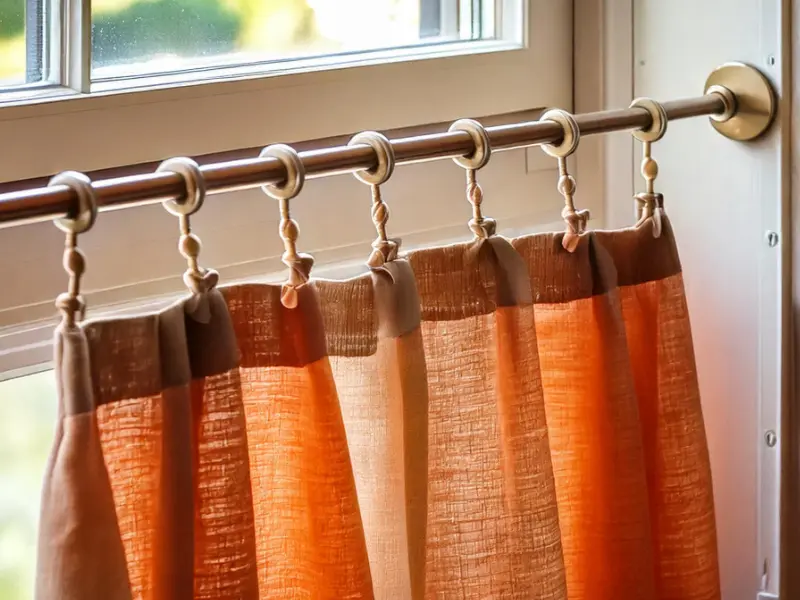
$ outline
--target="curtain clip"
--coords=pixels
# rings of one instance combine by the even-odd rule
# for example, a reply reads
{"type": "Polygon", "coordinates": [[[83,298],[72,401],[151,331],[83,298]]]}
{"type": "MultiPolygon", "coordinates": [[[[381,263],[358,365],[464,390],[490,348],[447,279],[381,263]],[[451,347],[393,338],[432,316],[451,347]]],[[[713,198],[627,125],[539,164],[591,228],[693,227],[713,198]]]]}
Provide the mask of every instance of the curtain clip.
{"type": "Polygon", "coordinates": [[[383,134],[373,131],[365,131],[357,134],[348,142],[348,146],[363,145],[370,146],[375,153],[378,162],[374,167],[357,171],[353,173],[356,179],[371,186],[372,200],[371,216],[378,235],[372,245],[373,249],[366,265],[371,269],[384,271],[393,281],[393,275],[383,266],[388,262],[394,261],[398,254],[401,240],[387,238],[386,226],[390,213],[389,208],[382,197],[380,186],[384,184],[393,174],[396,162],[394,150],[392,144],[383,134]]]}
{"type": "Polygon", "coordinates": [[[172,215],[178,216],[181,235],[179,239],[179,252],[187,261],[188,267],[183,277],[184,283],[196,295],[200,295],[211,290],[217,285],[219,278],[217,271],[210,269],[204,269],[199,266],[198,259],[202,246],[200,238],[191,231],[190,216],[199,211],[204,202],[207,190],[204,178],[197,162],[190,158],[184,157],[175,157],[162,162],[155,172],[168,172],[180,175],[184,182],[186,193],[180,200],[168,200],[163,203],[164,208],[172,215]]]}
{"type": "Polygon", "coordinates": [[[53,220],[56,227],[66,233],[63,267],[69,276],[68,291],[59,295],[56,301],[56,306],[62,314],[62,325],[66,327],[74,327],[77,321],[82,320],[85,314],[85,301],[80,292],[80,283],[86,267],[86,257],[77,244],[77,236],[90,230],[96,221],[98,210],[97,195],[88,176],[79,172],[69,171],[53,176],[47,187],[67,185],[78,197],[78,208],[75,215],[53,220]]]}
{"type": "Polygon", "coordinates": [[[540,121],[552,121],[561,126],[563,133],[561,142],[557,144],[542,144],[542,150],[548,155],[558,159],[559,177],[557,188],[560,194],[564,197],[565,205],[562,211],[562,216],[567,226],[561,245],[569,252],[574,252],[578,245],[581,236],[585,231],[591,213],[587,210],[576,210],[574,202],[574,195],[577,187],[575,179],[568,173],[567,164],[567,158],[577,150],[580,140],[580,129],[573,115],[561,109],[553,109],[547,111],[540,117],[540,121]]]}
{"type": "Polygon", "coordinates": [[[494,219],[484,217],[482,213],[483,191],[476,178],[476,172],[488,164],[491,156],[491,142],[487,131],[478,121],[471,119],[461,119],[454,122],[449,128],[448,132],[463,131],[470,135],[475,148],[471,154],[453,158],[454,162],[466,170],[466,177],[467,183],[466,196],[472,207],[473,215],[468,224],[475,237],[479,239],[485,239],[492,236],[496,233],[497,224],[494,219]]]}
{"type": "Polygon", "coordinates": [[[640,170],[646,184],[645,191],[635,195],[637,215],[636,227],[640,226],[648,220],[652,220],[654,237],[660,237],[662,227],[661,222],[661,215],[663,211],[663,196],[655,192],[654,183],[658,173],[658,166],[651,154],[651,145],[662,138],[666,133],[668,122],[666,111],[660,103],[650,98],[636,98],[629,107],[643,109],[650,115],[651,121],[650,126],[632,132],[633,136],[642,142],[643,154],[640,170]]]}
{"type": "Polygon", "coordinates": [[[263,149],[260,154],[260,158],[275,158],[282,164],[286,172],[286,179],[278,184],[262,185],[262,191],[271,197],[279,200],[281,219],[279,226],[279,234],[284,243],[285,250],[282,256],[283,263],[290,268],[289,278],[282,288],[281,301],[286,308],[292,309],[297,307],[299,301],[297,288],[308,281],[314,260],[311,255],[297,252],[296,244],[299,234],[299,227],[296,221],[291,218],[289,202],[301,192],[305,181],[305,167],[297,151],[290,146],[283,144],[274,144],[263,149]]]}

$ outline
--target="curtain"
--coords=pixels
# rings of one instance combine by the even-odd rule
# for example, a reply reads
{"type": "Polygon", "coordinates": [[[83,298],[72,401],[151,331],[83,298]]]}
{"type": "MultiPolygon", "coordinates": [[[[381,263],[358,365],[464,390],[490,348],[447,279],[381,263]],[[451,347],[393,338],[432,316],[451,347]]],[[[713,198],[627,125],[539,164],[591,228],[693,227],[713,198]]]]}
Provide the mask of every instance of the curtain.
{"type": "Polygon", "coordinates": [[[252,284],[224,287],[178,303],[158,313],[60,326],[54,340],[61,413],[44,485],[37,571],[37,598],[50,599],[425,599],[575,599],[712,600],[720,597],[711,477],[679,260],[670,224],[664,218],[658,238],[651,218],[632,230],[586,233],[573,254],[562,249],[561,234],[539,234],[508,240],[498,236],[413,252],[348,281],[317,280],[299,287],[296,308],[282,306],[280,285],[252,284]]]}

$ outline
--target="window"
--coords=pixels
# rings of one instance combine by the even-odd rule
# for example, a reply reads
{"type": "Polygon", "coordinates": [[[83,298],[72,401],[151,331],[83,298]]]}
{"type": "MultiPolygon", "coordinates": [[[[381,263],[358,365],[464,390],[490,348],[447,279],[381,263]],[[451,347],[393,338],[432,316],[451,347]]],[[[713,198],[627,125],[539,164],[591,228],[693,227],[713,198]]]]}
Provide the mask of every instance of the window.
{"type": "Polygon", "coordinates": [[[6,88],[27,85],[36,85],[49,81],[51,64],[50,57],[52,36],[50,32],[52,22],[52,5],[46,0],[0,0],[0,87],[6,88]]]}
{"type": "Polygon", "coordinates": [[[7,89],[25,85],[48,83],[89,92],[92,84],[116,82],[115,89],[180,81],[237,76],[303,67],[357,62],[370,52],[392,49],[398,57],[423,47],[439,52],[453,52],[452,43],[489,40],[521,43],[523,26],[519,0],[96,0],[0,0],[0,86],[7,89]]]}
{"type": "Polygon", "coordinates": [[[258,0],[95,0],[92,5],[92,79],[96,81],[147,74],[181,71],[202,71],[215,68],[248,65],[266,69],[278,62],[326,56],[340,56],[368,51],[494,38],[492,24],[495,8],[491,2],[464,0],[292,0],[281,2],[265,2],[258,0]]]}

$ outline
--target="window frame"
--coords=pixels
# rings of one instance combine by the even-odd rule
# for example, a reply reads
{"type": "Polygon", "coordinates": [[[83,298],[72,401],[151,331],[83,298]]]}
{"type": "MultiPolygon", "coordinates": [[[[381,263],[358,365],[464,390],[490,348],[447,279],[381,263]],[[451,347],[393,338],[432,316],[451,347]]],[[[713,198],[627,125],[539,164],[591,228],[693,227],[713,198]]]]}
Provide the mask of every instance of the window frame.
{"type": "MultiPolygon", "coordinates": [[[[33,17],[26,12],[26,53],[30,53],[31,37],[41,38],[43,53],[40,58],[43,69],[41,81],[14,84],[6,88],[0,87],[0,107],[7,103],[21,102],[42,97],[112,91],[125,91],[142,88],[174,87],[175,83],[170,75],[188,75],[178,78],[178,83],[205,83],[234,77],[282,75],[306,70],[302,64],[297,68],[292,60],[254,60],[235,65],[230,74],[224,65],[182,69],[169,73],[144,73],[140,75],[122,75],[118,83],[115,76],[92,78],[92,0],[26,0],[41,3],[41,10],[33,17]],[[46,34],[37,22],[31,23],[32,18],[49,26],[46,34]],[[194,70],[202,73],[186,73],[194,70]]],[[[493,41],[519,46],[525,43],[524,11],[529,0],[420,0],[422,13],[431,13],[431,9],[425,10],[426,3],[438,3],[439,30],[446,32],[445,37],[459,33],[466,38],[418,44],[426,48],[425,53],[442,57],[481,52],[480,48],[467,50],[461,45],[454,50],[446,46],[455,42],[468,42],[476,33],[476,26],[481,29],[471,41],[493,41]]],[[[331,55],[333,60],[320,60],[323,69],[339,63],[343,65],[375,62],[369,55],[378,49],[349,53],[359,55],[355,59],[331,55]]],[[[414,60],[414,53],[404,53],[400,47],[399,60],[414,60]]]]}

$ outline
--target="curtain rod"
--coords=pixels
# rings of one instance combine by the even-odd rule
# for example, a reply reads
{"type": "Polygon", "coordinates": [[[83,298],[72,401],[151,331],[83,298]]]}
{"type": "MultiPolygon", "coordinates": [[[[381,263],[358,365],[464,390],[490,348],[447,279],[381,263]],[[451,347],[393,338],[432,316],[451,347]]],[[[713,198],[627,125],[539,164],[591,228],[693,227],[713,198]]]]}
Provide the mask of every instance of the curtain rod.
{"type": "MultiPolygon", "coordinates": [[[[668,121],[703,116],[712,116],[712,125],[726,137],[742,141],[758,137],[769,127],[775,112],[775,100],[771,85],[757,69],[740,63],[729,63],[713,71],[706,83],[706,94],[698,97],[663,102],[668,121]]],[[[100,211],[180,199],[185,193],[184,180],[179,174],[161,172],[93,181],[100,211]]],[[[78,198],[68,186],[51,186],[0,194],[0,228],[72,215],[78,198]]],[[[284,166],[275,158],[253,158],[205,165],[201,167],[209,195],[256,187],[269,183],[280,183],[285,177],[284,166]]],[[[470,155],[475,150],[472,138],[464,130],[391,139],[398,165],[470,155]]],[[[309,179],[374,168],[376,159],[373,149],[366,145],[321,148],[300,152],[309,179]]],[[[511,150],[539,144],[559,142],[562,138],[562,126],[552,121],[532,121],[486,128],[493,151],[511,150]]],[[[651,125],[651,116],[645,109],[635,107],[574,115],[582,136],[618,131],[644,129],[651,125]]]]}

